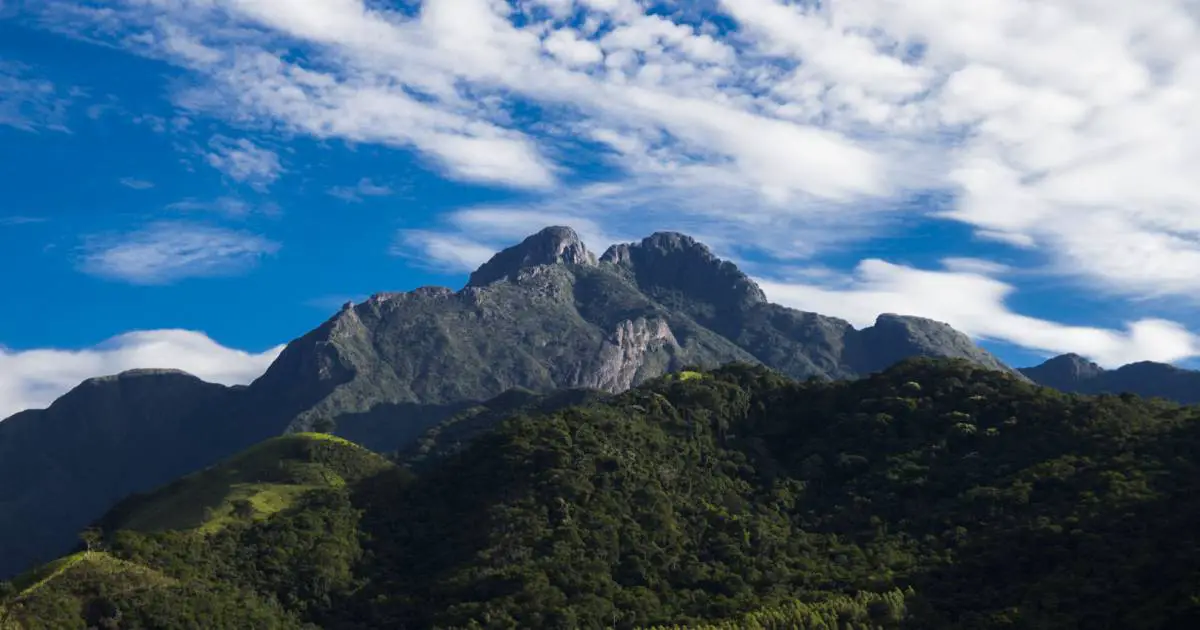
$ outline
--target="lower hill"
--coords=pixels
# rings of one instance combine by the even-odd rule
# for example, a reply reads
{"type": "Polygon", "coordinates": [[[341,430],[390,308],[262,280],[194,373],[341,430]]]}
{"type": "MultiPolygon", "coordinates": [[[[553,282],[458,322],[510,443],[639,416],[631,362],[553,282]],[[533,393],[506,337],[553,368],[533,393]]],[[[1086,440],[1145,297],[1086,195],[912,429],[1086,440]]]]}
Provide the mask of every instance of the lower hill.
{"type": "Polygon", "coordinates": [[[292,506],[299,497],[312,490],[345,487],[394,466],[388,459],[338,437],[319,433],[299,433],[273,438],[212,467],[180,479],[167,486],[147,494],[134,495],[119,503],[99,523],[101,528],[112,531],[123,529],[145,532],[195,529],[209,533],[237,520],[261,519],[292,506]]]}
{"type": "MultiPolygon", "coordinates": [[[[11,627],[37,627],[30,583],[59,584],[58,627],[101,627],[88,612],[102,609],[110,627],[215,628],[316,626],[322,628],[917,628],[940,629],[1200,628],[1200,409],[1133,397],[1068,395],[960,361],[912,360],[860,381],[799,383],[762,367],[736,366],[654,380],[628,392],[561,408],[540,407],[516,393],[512,416],[480,423],[449,449],[430,448],[417,473],[381,463],[334,473],[346,483],[283,482],[304,488],[282,504],[250,513],[225,512],[244,484],[281,483],[259,476],[273,458],[296,462],[285,442],[270,441],[215,468],[123,505],[103,520],[102,557],[151,593],[182,589],[178,615],[155,607],[164,594],[134,598],[104,580],[82,588],[52,576],[70,574],[72,557],[6,587],[5,614],[11,627]],[[233,610],[258,618],[214,616],[198,627],[193,610],[233,610]],[[197,521],[195,504],[213,509],[197,521]]],[[[301,446],[359,453],[352,445],[300,435],[301,446]]]]}
{"type": "Polygon", "coordinates": [[[245,591],[214,584],[178,580],[153,569],[117,558],[109,553],[84,551],[61,559],[23,576],[9,586],[6,601],[0,605],[0,630],[30,629],[61,630],[77,628],[254,628],[277,629],[306,627],[299,620],[272,602],[245,591]]]}

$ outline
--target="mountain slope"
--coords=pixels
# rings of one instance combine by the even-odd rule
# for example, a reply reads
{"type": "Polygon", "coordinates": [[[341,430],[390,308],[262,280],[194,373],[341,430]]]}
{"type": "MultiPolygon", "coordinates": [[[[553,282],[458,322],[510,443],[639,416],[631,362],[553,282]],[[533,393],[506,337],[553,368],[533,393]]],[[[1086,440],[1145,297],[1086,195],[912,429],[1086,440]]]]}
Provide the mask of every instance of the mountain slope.
{"type": "Polygon", "coordinates": [[[0,630],[60,630],[66,628],[183,628],[187,627],[288,629],[304,627],[297,619],[261,597],[217,584],[183,582],[141,565],[123,560],[102,552],[80,552],[52,564],[18,582],[18,591],[0,604],[0,630]]]}
{"type": "Polygon", "coordinates": [[[236,520],[261,519],[291,507],[299,496],[312,490],[343,487],[379,473],[395,465],[383,457],[340,438],[316,433],[297,433],[270,439],[202,471],[187,476],[150,493],[134,495],[120,502],[100,521],[99,527],[109,530],[124,529],[146,532],[177,530],[215,531],[236,520]]]}
{"type": "Polygon", "coordinates": [[[550,227],[503,251],[475,272],[461,291],[428,286],[404,293],[377,294],[359,305],[350,304],[314,330],[290,343],[264,375],[245,388],[223,388],[181,374],[139,373],[85,383],[46,410],[21,413],[0,425],[0,577],[67,550],[74,532],[123,497],[202,468],[266,438],[290,431],[330,431],[381,453],[406,448],[431,427],[516,387],[540,394],[568,387],[615,393],[686,366],[713,367],[731,362],[762,363],[795,378],[853,378],[877,371],[906,356],[964,357],[989,368],[1008,369],[944,323],[884,314],[874,326],[858,331],[844,321],[770,304],[750,278],[689,237],[673,233],[657,233],[640,242],[615,246],[597,258],[569,228],[550,227]]]}
{"type": "Polygon", "coordinates": [[[1038,383],[1065,391],[1089,394],[1113,393],[1130,393],[1145,397],[1159,397],[1187,404],[1200,403],[1200,371],[1182,369],[1168,364],[1147,361],[1128,364],[1114,370],[1106,370],[1079,355],[1067,354],[1055,357],[1037,366],[1019,369],[1021,373],[1038,383]]]}
{"type": "Polygon", "coordinates": [[[237,405],[241,390],[208,383],[178,371],[139,370],[112,377],[90,379],[53,403],[48,409],[23,412],[0,423],[0,538],[0,576],[8,576],[69,547],[78,531],[116,502],[132,492],[147,491],[278,432],[238,421],[227,411],[237,405]]]}
{"type": "MultiPolygon", "coordinates": [[[[758,366],[741,365],[653,380],[629,392],[550,412],[532,411],[503,420],[462,449],[439,456],[415,479],[392,467],[347,486],[312,490],[288,509],[209,532],[108,532],[108,554],[200,591],[222,585],[252,601],[277,601],[282,617],[333,629],[384,627],[585,628],[900,628],[983,630],[1006,628],[1193,628],[1200,619],[1200,527],[1200,409],[1128,397],[1067,395],[964,362],[920,359],[858,381],[798,383],[758,366]]],[[[116,610],[133,618],[138,602],[120,601],[116,610]]]]}

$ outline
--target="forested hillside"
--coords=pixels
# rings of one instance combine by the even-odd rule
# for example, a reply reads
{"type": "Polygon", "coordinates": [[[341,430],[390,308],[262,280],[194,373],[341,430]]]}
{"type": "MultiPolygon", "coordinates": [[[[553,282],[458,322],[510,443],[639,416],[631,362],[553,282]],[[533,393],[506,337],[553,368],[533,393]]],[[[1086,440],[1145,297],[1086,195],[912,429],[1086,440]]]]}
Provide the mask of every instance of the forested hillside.
{"type": "MultiPolygon", "coordinates": [[[[1196,533],[1200,520],[1200,410],[1128,396],[1088,397],[1062,393],[962,362],[918,359],[853,382],[794,382],[762,367],[740,366],[661,377],[629,392],[555,410],[522,403],[526,412],[501,420],[481,411],[460,447],[425,449],[417,475],[402,466],[381,465],[351,444],[325,440],[321,449],[281,454],[281,462],[318,462],[344,482],[315,483],[276,511],[215,510],[220,527],[120,529],[137,507],[171,505],[194,481],[130,502],[106,519],[91,549],[6,585],[2,627],[70,627],[573,628],[1199,628],[1200,560],[1196,533]]],[[[232,479],[225,463],[204,479],[232,479]]]]}

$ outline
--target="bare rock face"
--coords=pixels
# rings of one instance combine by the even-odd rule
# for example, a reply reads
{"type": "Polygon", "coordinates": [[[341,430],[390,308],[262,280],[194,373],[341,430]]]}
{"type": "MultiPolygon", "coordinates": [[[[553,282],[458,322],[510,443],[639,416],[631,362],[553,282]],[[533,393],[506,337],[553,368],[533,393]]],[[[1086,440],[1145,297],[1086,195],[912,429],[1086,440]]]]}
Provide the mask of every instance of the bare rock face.
{"type": "MultiPolygon", "coordinates": [[[[611,392],[621,392],[633,387],[648,366],[647,361],[650,354],[681,350],[667,322],[659,319],[651,320],[640,318],[621,322],[610,337],[605,340],[600,350],[598,364],[589,374],[585,374],[577,386],[611,392]]],[[[653,377],[659,374],[662,366],[650,366],[653,377]]]]}

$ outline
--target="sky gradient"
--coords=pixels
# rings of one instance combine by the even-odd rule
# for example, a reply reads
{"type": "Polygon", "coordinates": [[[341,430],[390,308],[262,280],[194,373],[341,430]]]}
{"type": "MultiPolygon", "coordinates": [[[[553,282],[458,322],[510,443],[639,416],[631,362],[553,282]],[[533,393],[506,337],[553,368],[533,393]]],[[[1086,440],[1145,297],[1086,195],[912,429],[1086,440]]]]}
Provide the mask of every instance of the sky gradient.
{"type": "Polygon", "coordinates": [[[881,311],[925,316],[951,323],[1016,366],[1073,351],[1110,367],[1143,359],[1192,366],[1200,348],[1195,301],[1200,281],[1200,36],[1194,4],[1183,0],[1104,1],[924,0],[638,2],[634,0],[435,0],[400,2],[349,0],[0,0],[0,295],[0,416],[48,402],[85,378],[135,367],[177,367],[228,384],[260,375],[282,344],[316,326],[347,300],[430,284],[458,287],[492,253],[549,224],[572,225],[594,251],[665,229],[692,234],[757,278],[772,301],[869,325],[881,311]]]}

